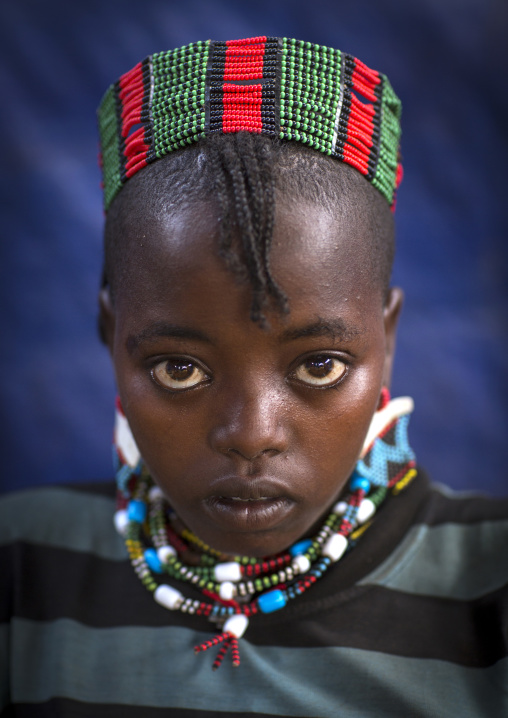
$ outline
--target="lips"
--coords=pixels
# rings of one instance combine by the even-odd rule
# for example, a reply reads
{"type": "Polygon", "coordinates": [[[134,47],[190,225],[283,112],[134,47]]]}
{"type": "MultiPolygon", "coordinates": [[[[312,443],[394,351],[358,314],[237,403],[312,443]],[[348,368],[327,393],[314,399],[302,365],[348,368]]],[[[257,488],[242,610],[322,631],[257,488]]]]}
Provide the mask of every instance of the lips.
{"type": "Polygon", "coordinates": [[[248,501],[252,500],[271,499],[282,497],[290,498],[290,493],[286,485],[278,479],[274,477],[256,476],[229,476],[217,479],[211,482],[208,495],[248,501]]]}
{"type": "Polygon", "coordinates": [[[275,478],[257,477],[228,477],[214,481],[204,502],[205,509],[212,519],[226,529],[240,531],[261,531],[271,529],[284,520],[296,505],[296,501],[289,493],[287,487],[275,478]]]}
{"type": "MultiPolygon", "coordinates": [[[[271,497],[263,496],[258,497],[260,498],[255,498],[251,497],[245,498],[234,496],[233,496],[229,499],[233,501],[244,502],[252,502],[264,500],[264,501],[269,500],[271,500],[271,497]]],[[[220,497],[223,498],[227,498],[229,497],[220,497]]]]}

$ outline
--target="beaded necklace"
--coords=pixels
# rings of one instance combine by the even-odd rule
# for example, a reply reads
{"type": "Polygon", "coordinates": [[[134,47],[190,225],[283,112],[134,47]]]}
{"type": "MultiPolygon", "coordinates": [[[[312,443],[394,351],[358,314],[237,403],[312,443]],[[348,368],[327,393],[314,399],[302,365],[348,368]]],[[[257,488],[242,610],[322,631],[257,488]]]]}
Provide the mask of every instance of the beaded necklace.
{"type": "Polygon", "coordinates": [[[407,441],[407,428],[413,405],[411,398],[403,397],[391,401],[374,416],[362,453],[343,496],[333,507],[316,536],[298,541],[281,554],[263,559],[241,556],[229,558],[208,546],[187,528],[177,529],[177,518],[160,489],[154,482],[144,466],[126,420],[118,406],[115,430],[115,459],[117,464],[118,506],[114,519],[117,530],[124,536],[127,550],[135,572],[158,604],[168,609],[203,616],[223,629],[219,635],[195,647],[196,654],[222,643],[212,668],[217,669],[230,648],[234,667],[240,664],[238,640],[245,632],[252,617],[280,610],[303,594],[352,548],[369,527],[379,507],[390,494],[397,494],[407,486],[416,474],[414,454],[407,441]],[[174,581],[192,585],[203,594],[202,600],[186,598],[183,592],[163,581],[164,574],[174,581]],[[185,563],[184,556],[192,556],[192,563],[185,563]]]}

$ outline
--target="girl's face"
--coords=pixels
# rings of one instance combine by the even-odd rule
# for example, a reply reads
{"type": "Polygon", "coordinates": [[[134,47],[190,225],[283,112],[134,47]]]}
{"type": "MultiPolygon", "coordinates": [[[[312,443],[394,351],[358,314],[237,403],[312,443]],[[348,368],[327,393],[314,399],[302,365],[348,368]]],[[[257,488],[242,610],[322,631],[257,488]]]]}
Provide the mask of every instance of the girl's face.
{"type": "Polygon", "coordinates": [[[261,328],[249,319],[251,287],[240,282],[217,255],[217,214],[209,204],[176,211],[168,218],[150,221],[133,243],[127,276],[122,279],[113,311],[106,292],[100,300],[122,405],[142,455],[152,475],[183,522],[207,544],[229,555],[267,556],[281,551],[312,530],[341,493],[358,457],[382,388],[389,381],[396,323],[401,301],[401,291],[393,289],[384,305],[381,288],[374,284],[363,260],[365,242],[354,226],[339,222],[315,205],[278,204],[271,257],[271,272],[289,299],[290,314],[267,311],[268,328],[261,328]]]}

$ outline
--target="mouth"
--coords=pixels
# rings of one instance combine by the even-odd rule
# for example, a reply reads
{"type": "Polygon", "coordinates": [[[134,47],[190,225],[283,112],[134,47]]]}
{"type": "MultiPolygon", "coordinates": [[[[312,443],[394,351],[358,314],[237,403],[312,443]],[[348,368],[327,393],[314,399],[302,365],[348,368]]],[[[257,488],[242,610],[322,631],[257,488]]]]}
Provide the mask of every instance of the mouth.
{"type": "Polygon", "coordinates": [[[226,530],[243,531],[260,531],[272,529],[286,518],[296,505],[296,501],[288,494],[288,490],[280,481],[273,479],[246,477],[232,477],[216,481],[212,486],[210,493],[204,502],[205,509],[212,519],[226,530]]]}
{"type": "Polygon", "coordinates": [[[247,497],[249,498],[244,498],[236,496],[233,496],[229,497],[221,497],[219,498],[226,499],[233,501],[245,502],[260,501],[271,500],[271,497],[261,496],[259,498],[247,497]]]}

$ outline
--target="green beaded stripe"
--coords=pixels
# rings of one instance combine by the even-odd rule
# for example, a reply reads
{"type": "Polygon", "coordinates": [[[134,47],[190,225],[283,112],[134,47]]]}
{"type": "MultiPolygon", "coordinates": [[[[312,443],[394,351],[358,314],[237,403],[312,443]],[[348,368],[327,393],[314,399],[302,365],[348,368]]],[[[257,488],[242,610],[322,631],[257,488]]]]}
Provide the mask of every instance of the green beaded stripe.
{"type": "Polygon", "coordinates": [[[184,147],[195,142],[204,135],[205,123],[205,107],[206,73],[210,42],[198,42],[172,51],[157,53],[152,56],[153,76],[152,117],[154,141],[153,150],[156,158],[160,158],[170,152],[184,147]]]}
{"type": "Polygon", "coordinates": [[[281,127],[280,138],[286,140],[296,140],[328,155],[332,154],[332,146],[336,119],[337,103],[340,94],[341,64],[342,53],[338,50],[320,46],[305,42],[284,38],[282,44],[281,75],[281,96],[280,100],[281,116],[281,127]]]}
{"type": "Polygon", "coordinates": [[[115,89],[112,85],[107,91],[102,101],[99,113],[98,112],[100,140],[102,149],[102,165],[104,192],[104,203],[106,210],[113,199],[121,188],[122,185],[120,175],[120,154],[119,143],[120,129],[117,114],[115,89]]]}
{"type": "MultiPolygon", "coordinates": [[[[318,151],[347,162],[343,154],[351,103],[351,69],[354,58],[335,49],[282,37],[280,41],[280,96],[265,108],[266,112],[280,113],[280,139],[301,142],[318,151]]],[[[144,107],[142,121],[147,129],[145,141],[150,143],[146,155],[146,164],[193,143],[207,134],[207,71],[215,43],[198,42],[170,51],[157,53],[149,58],[151,87],[149,107],[144,107]]],[[[374,132],[374,147],[370,154],[367,178],[385,197],[391,206],[394,202],[398,163],[401,105],[386,76],[380,74],[381,83],[376,88],[376,128],[374,132]]],[[[103,164],[104,200],[106,211],[126,180],[121,170],[123,159],[121,155],[118,84],[110,87],[104,96],[98,112],[103,164]]],[[[273,134],[272,128],[279,125],[275,116],[275,124],[263,127],[263,133],[273,134]]]]}
{"type": "Polygon", "coordinates": [[[400,101],[394,92],[387,77],[383,75],[382,81],[383,86],[381,98],[381,123],[379,156],[376,173],[371,183],[392,203],[394,197],[398,158],[398,149],[400,144],[401,130],[400,126],[401,106],[400,101]]]}

